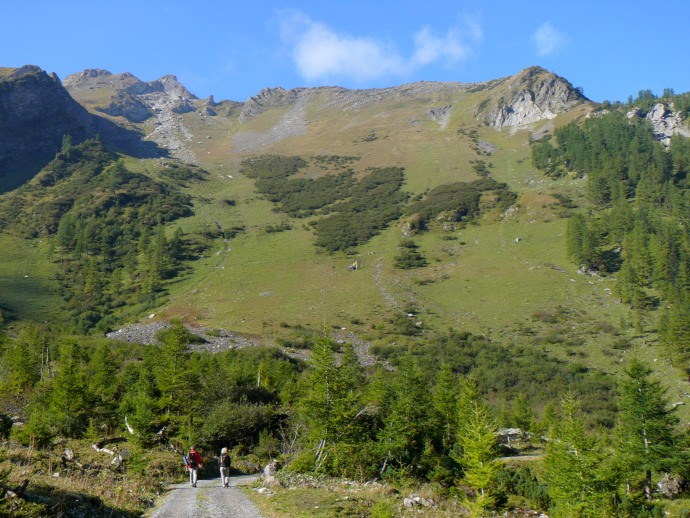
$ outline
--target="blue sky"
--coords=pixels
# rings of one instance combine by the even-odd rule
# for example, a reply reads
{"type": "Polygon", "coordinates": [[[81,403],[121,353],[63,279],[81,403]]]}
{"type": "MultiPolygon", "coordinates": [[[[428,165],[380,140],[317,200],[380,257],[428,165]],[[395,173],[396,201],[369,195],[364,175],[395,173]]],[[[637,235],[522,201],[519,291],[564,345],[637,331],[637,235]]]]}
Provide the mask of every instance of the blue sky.
{"type": "Polygon", "coordinates": [[[563,1],[419,1],[403,0],[283,1],[125,0],[111,1],[0,0],[3,25],[0,35],[0,66],[11,67],[34,64],[63,78],[87,68],[103,68],[115,73],[128,71],[146,82],[173,73],[196,96],[243,101],[265,88],[335,85],[351,88],[379,88],[420,80],[476,82],[512,75],[529,66],[539,65],[564,77],[594,101],[622,101],[646,88],[661,96],[664,88],[673,88],[676,93],[690,91],[689,38],[690,4],[687,0],[667,0],[663,2],[563,1]]]}

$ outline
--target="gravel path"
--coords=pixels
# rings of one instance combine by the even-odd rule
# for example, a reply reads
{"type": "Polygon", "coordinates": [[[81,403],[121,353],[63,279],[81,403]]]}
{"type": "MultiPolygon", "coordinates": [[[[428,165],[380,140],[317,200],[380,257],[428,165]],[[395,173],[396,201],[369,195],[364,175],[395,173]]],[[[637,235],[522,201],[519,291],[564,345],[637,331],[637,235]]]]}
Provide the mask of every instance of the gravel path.
{"type": "Polygon", "coordinates": [[[231,477],[231,488],[223,488],[219,478],[207,480],[198,480],[196,488],[192,488],[188,483],[171,485],[169,492],[157,506],[155,510],[145,515],[151,518],[263,518],[258,509],[237,486],[247,484],[257,479],[259,476],[247,476],[231,477]]]}

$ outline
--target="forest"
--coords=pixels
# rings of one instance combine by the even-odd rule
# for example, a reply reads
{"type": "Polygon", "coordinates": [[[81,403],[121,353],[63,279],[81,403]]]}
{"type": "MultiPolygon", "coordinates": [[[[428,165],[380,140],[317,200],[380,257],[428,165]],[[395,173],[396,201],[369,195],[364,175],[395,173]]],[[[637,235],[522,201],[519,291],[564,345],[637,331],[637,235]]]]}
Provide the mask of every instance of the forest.
{"type": "Polygon", "coordinates": [[[654,138],[650,125],[643,120],[630,124],[624,114],[613,111],[587,120],[582,126],[571,124],[555,131],[555,147],[549,140],[533,143],[533,163],[550,175],[572,174],[586,178],[588,198],[592,205],[591,211],[575,213],[568,223],[567,248],[572,261],[586,270],[604,273],[616,273],[618,297],[634,310],[638,329],[648,322],[656,326],[661,338],[683,362],[687,363],[690,316],[690,285],[688,268],[690,257],[690,194],[688,180],[690,169],[690,145],[687,138],[672,136],[668,150],[654,138]]]}
{"type": "Polygon", "coordinates": [[[172,443],[182,450],[191,442],[210,452],[229,445],[237,460],[281,458],[291,473],[316,473],[363,481],[412,479],[433,484],[444,494],[464,497],[463,504],[476,515],[526,505],[556,516],[663,516],[663,503],[652,497],[653,483],[666,473],[687,477],[687,435],[677,428],[678,421],[660,382],[652,379],[650,369],[633,358],[619,386],[613,387],[576,366],[560,365],[537,355],[522,354],[468,334],[451,334],[438,339],[427,352],[390,358],[394,373],[380,366],[361,368],[351,343],[340,344],[316,330],[309,341],[313,359],[308,365],[274,348],[247,348],[214,354],[191,352],[187,346],[196,339],[179,320],[157,335],[157,345],[147,346],[65,336],[27,325],[16,337],[5,332],[1,344],[3,425],[1,435],[36,448],[50,448],[58,437],[95,441],[121,433],[125,421],[134,433],[129,439],[138,450],[149,451],[172,443]],[[529,443],[545,450],[541,464],[533,465],[501,463],[498,458],[519,454],[518,449],[499,440],[499,427],[519,427],[529,443]],[[550,389],[539,397],[545,408],[538,416],[533,409],[534,384],[550,389]],[[25,424],[12,428],[11,415],[26,415],[25,424]],[[513,400],[499,413],[496,395],[513,400]],[[615,412],[617,417],[594,422],[590,415],[610,416],[615,412]]]}

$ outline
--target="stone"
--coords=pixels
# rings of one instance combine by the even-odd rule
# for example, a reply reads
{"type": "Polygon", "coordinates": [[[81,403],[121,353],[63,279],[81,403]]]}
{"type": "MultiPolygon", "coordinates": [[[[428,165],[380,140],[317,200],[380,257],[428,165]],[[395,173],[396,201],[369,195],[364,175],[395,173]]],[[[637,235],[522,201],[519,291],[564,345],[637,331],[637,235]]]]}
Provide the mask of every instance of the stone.
{"type": "Polygon", "coordinates": [[[684,479],[671,477],[667,472],[661,481],[657,485],[660,491],[665,497],[670,499],[675,497],[679,495],[685,488],[687,484],[684,479]]]}
{"type": "MultiPolygon", "coordinates": [[[[565,79],[558,76],[539,67],[532,67],[509,79],[505,84],[505,92],[501,99],[501,104],[497,104],[488,110],[484,112],[484,120],[488,125],[496,127],[517,127],[531,124],[546,119],[553,119],[557,113],[564,111],[575,105],[585,101],[585,97],[565,79]]],[[[478,107],[478,115],[482,115],[483,107],[478,107]]]]}
{"type": "Polygon", "coordinates": [[[686,137],[690,137],[690,129],[686,128],[683,123],[681,114],[673,111],[668,108],[662,103],[657,103],[647,114],[645,118],[649,121],[652,126],[656,138],[662,142],[665,146],[670,146],[670,138],[674,135],[678,134],[686,137]]]}
{"type": "Polygon", "coordinates": [[[277,473],[281,465],[275,460],[265,466],[262,475],[262,483],[265,488],[273,488],[282,486],[282,484],[277,477],[277,473]]]}

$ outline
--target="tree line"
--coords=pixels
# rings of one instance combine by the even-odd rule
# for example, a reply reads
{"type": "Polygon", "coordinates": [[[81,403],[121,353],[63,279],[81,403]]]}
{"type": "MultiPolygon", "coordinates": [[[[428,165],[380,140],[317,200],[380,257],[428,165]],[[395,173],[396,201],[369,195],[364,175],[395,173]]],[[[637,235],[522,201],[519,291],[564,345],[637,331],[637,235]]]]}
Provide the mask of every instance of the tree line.
{"type": "Polygon", "coordinates": [[[619,110],[590,117],[581,125],[573,124],[554,130],[555,146],[547,139],[532,144],[533,165],[550,175],[572,173],[586,178],[588,200],[591,204],[590,211],[574,214],[569,221],[567,232],[567,251],[572,260],[586,270],[607,274],[616,273],[618,297],[636,312],[637,326],[641,329],[653,314],[657,315],[656,324],[662,339],[686,360],[690,335],[690,284],[688,280],[690,251],[690,140],[678,135],[672,136],[668,149],[654,137],[650,124],[642,119],[629,120],[619,110]]]}
{"type": "Polygon", "coordinates": [[[513,402],[511,416],[497,414],[493,393],[481,375],[484,361],[465,371],[438,358],[434,370],[423,370],[422,357],[405,354],[397,359],[394,373],[379,366],[361,368],[351,343],[339,344],[324,334],[313,343],[311,364],[290,358],[274,347],[256,347],[211,354],[190,351],[190,343],[199,339],[176,320],[160,332],[154,345],[125,344],[102,339],[65,336],[28,326],[4,333],[0,342],[0,415],[0,434],[39,448],[49,447],[57,436],[94,440],[126,433],[142,449],[177,444],[182,450],[192,443],[210,451],[229,445],[237,455],[250,453],[257,459],[281,457],[289,470],[365,480],[414,480],[431,482],[450,495],[456,495],[478,515],[507,508],[519,500],[555,516],[656,516],[663,507],[654,486],[664,473],[688,477],[687,436],[680,428],[663,386],[639,360],[632,359],[615,391],[616,418],[610,428],[593,427],[581,408],[584,400],[571,390],[562,390],[538,418],[528,397],[520,394],[513,402]],[[499,424],[521,427],[536,443],[547,437],[543,459],[527,466],[498,460],[514,451],[499,439],[499,424]],[[21,416],[26,423],[12,427],[9,415],[21,416]]]}

